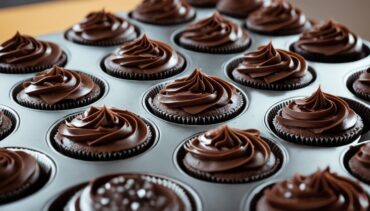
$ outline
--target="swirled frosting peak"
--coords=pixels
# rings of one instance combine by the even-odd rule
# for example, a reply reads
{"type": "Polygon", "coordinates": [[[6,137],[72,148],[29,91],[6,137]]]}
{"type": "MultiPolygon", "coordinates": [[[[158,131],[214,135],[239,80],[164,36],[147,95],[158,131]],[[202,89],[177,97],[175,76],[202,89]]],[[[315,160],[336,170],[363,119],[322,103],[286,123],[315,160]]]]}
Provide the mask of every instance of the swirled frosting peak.
{"type": "Polygon", "coordinates": [[[237,169],[251,169],[255,170],[264,167],[273,155],[269,146],[266,141],[262,139],[258,130],[252,129],[243,130],[232,128],[226,125],[209,131],[185,143],[184,148],[188,152],[184,159],[184,162],[193,168],[205,172],[218,172],[229,171],[237,169]]]}
{"type": "Polygon", "coordinates": [[[324,170],[319,170],[312,174],[307,176],[304,176],[297,174],[291,179],[276,183],[264,191],[262,196],[257,203],[256,211],[263,211],[267,210],[280,211],[316,211],[320,210],[335,211],[368,211],[370,208],[370,200],[369,196],[359,183],[354,181],[330,172],[329,168],[324,170]]]}
{"type": "Polygon", "coordinates": [[[292,78],[299,78],[304,76],[306,72],[308,67],[307,63],[304,58],[299,55],[298,54],[280,49],[275,49],[271,42],[267,45],[261,46],[255,51],[247,53],[242,57],[242,61],[237,67],[234,71],[238,72],[242,75],[247,75],[255,79],[260,79],[269,84],[272,83],[292,78]]]}
{"type": "Polygon", "coordinates": [[[40,172],[40,168],[35,158],[25,152],[21,151],[14,151],[3,148],[0,148],[0,199],[5,195],[9,194],[15,191],[18,191],[23,188],[35,182],[39,178],[40,172]]]}
{"type": "Polygon", "coordinates": [[[64,100],[77,100],[86,96],[91,93],[95,86],[99,86],[88,76],[84,74],[56,66],[39,73],[30,80],[23,83],[23,92],[29,95],[38,97],[48,104],[51,105],[55,104],[64,100]]]}
{"type": "Polygon", "coordinates": [[[274,34],[274,35],[297,34],[301,33],[311,25],[306,17],[300,9],[294,7],[286,0],[275,0],[267,5],[260,8],[249,15],[246,21],[247,27],[252,30],[263,33],[274,34]]]}
{"type": "Polygon", "coordinates": [[[160,91],[159,96],[159,102],[164,105],[170,108],[176,108],[181,109],[186,112],[190,114],[197,114],[212,108],[215,108],[224,106],[231,102],[231,97],[236,94],[236,90],[234,86],[220,78],[213,76],[209,76],[202,73],[200,69],[195,69],[192,74],[187,77],[180,79],[174,81],[168,84],[160,91]]]}
{"type": "Polygon", "coordinates": [[[370,143],[364,145],[360,148],[359,152],[355,155],[355,159],[364,166],[367,167],[368,171],[369,174],[366,176],[370,177],[370,143]]]}
{"type": "Polygon", "coordinates": [[[278,122],[286,127],[301,128],[308,130],[315,134],[319,134],[331,132],[341,132],[350,129],[356,125],[358,116],[349,106],[345,101],[338,97],[322,92],[319,86],[317,91],[310,96],[303,99],[295,100],[284,107],[276,117],[278,122]]]}
{"type": "Polygon", "coordinates": [[[47,66],[50,66],[58,63],[62,58],[62,51],[60,47],[55,43],[38,40],[30,36],[22,35],[18,32],[11,38],[0,45],[0,63],[15,65],[21,67],[47,66]]]}
{"type": "Polygon", "coordinates": [[[370,94],[370,67],[369,67],[359,75],[358,79],[356,79],[353,85],[353,86],[356,92],[358,90],[361,92],[368,94],[370,94]]]}
{"type": "Polygon", "coordinates": [[[137,116],[132,113],[127,111],[104,106],[100,108],[96,107],[91,107],[82,114],[77,116],[70,121],[67,121],[58,128],[58,135],[73,142],[88,146],[99,147],[105,146],[106,147],[115,150],[120,150],[134,147],[141,143],[148,140],[149,136],[149,129],[145,122],[137,116]]]}
{"type": "Polygon", "coordinates": [[[244,18],[248,16],[251,12],[257,9],[263,4],[263,0],[220,0],[217,5],[217,10],[225,14],[235,17],[240,18],[244,18]]]}

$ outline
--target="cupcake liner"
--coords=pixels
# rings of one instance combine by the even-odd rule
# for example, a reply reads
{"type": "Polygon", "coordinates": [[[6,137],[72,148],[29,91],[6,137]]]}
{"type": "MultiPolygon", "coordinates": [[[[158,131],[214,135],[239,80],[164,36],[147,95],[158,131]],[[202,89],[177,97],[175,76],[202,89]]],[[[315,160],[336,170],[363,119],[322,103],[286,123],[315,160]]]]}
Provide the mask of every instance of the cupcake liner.
{"type": "MultiPolygon", "coordinates": [[[[186,154],[183,144],[177,153],[177,161],[182,170],[192,176],[199,179],[212,182],[219,183],[228,183],[232,184],[243,183],[250,183],[256,181],[262,180],[271,176],[281,169],[282,165],[284,162],[284,154],[282,150],[279,146],[269,139],[262,137],[270,147],[273,154],[275,155],[276,161],[275,165],[267,171],[261,171],[257,174],[249,177],[241,178],[223,178],[219,175],[205,172],[192,168],[184,163],[183,160],[186,154]]],[[[185,143],[192,139],[192,138],[184,142],[185,143]]],[[[232,175],[232,173],[229,174],[232,175]]]]}
{"type": "Polygon", "coordinates": [[[34,182],[29,181],[26,183],[21,187],[6,194],[0,196],[0,205],[18,200],[34,193],[41,189],[50,179],[53,174],[55,174],[55,167],[53,161],[47,156],[39,152],[32,150],[23,148],[11,147],[6,147],[6,149],[14,151],[21,151],[25,152],[35,158],[40,168],[40,173],[39,177],[36,182],[35,180],[34,182]]]}
{"type": "Polygon", "coordinates": [[[365,178],[365,177],[360,175],[353,171],[352,170],[349,163],[350,159],[359,151],[361,147],[368,143],[370,143],[370,141],[366,141],[356,145],[348,147],[345,152],[342,161],[344,166],[347,171],[353,176],[359,180],[369,185],[370,185],[370,178],[365,178]]]}
{"type": "Polygon", "coordinates": [[[188,4],[189,4],[194,7],[201,8],[214,8],[216,5],[218,0],[213,0],[213,3],[212,0],[208,0],[209,1],[205,0],[187,0],[188,4]],[[205,1],[208,3],[201,3],[204,1],[205,1]]]}
{"type": "Polygon", "coordinates": [[[109,46],[120,45],[127,42],[134,40],[141,36],[142,33],[139,27],[135,25],[131,24],[134,26],[136,34],[136,37],[132,39],[122,38],[117,40],[101,41],[96,42],[90,41],[88,41],[72,35],[70,35],[72,32],[72,28],[68,29],[64,34],[64,37],[65,39],[78,44],[92,46],[102,46],[100,47],[109,46]]]}
{"type": "Polygon", "coordinates": [[[53,128],[50,134],[49,139],[52,146],[59,152],[69,157],[85,160],[92,161],[106,161],[122,159],[128,158],[139,154],[145,151],[151,147],[154,143],[156,139],[156,133],[153,125],[146,120],[137,115],[132,113],[134,115],[143,120],[145,123],[149,132],[147,140],[139,145],[132,148],[120,151],[112,152],[90,152],[66,147],[56,142],[57,131],[60,125],[66,121],[64,120],[70,121],[74,118],[83,112],[79,112],[69,116],[56,124],[53,128]]]}
{"type": "Polygon", "coordinates": [[[91,78],[99,88],[94,88],[93,93],[91,93],[85,97],[75,101],[73,100],[67,100],[51,105],[45,103],[37,102],[30,102],[26,99],[27,100],[23,100],[19,97],[18,93],[20,93],[23,89],[22,84],[24,81],[20,83],[13,89],[12,94],[13,99],[19,104],[25,107],[41,110],[63,110],[81,107],[88,105],[96,101],[101,98],[104,94],[106,89],[106,84],[100,79],[96,77],[89,74],[78,71],[75,71],[83,75],[85,75],[91,78]]]}
{"type": "Polygon", "coordinates": [[[119,67],[113,68],[115,67],[107,68],[108,65],[105,65],[109,62],[108,58],[109,58],[111,54],[104,58],[101,63],[101,67],[103,71],[112,76],[123,79],[134,80],[157,80],[167,78],[175,75],[180,73],[186,69],[187,63],[185,57],[181,54],[177,52],[178,56],[182,59],[182,62],[176,66],[160,73],[148,74],[129,72],[125,72],[119,67]]]}
{"type": "Polygon", "coordinates": [[[132,19],[136,20],[140,22],[153,25],[166,26],[170,26],[187,23],[190,22],[195,19],[196,15],[196,14],[195,10],[191,8],[190,12],[192,13],[189,16],[182,20],[174,20],[176,19],[166,21],[144,20],[146,19],[137,18],[133,17],[133,11],[129,12],[128,16],[132,19]]]}
{"type": "Polygon", "coordinates": [[[305,87],[309,85],[315,81],[317,77],[317,75],[313,68],[309,67],[308,68],[307,74],[310,74],[312,78],[309,80],[305,79],[306,81],[302,80],[298,83],[278,83],[280,82],[269,84],[265,83],[261,81],[253,80],[248,80],[241,78],[234,77],[233,72],[235,68],[239,65],[242,60],[242,58],[238,58],[234,60],[233,60],[227,65],[226,70],[228,77],[232,79],[234,81],[242,85],[258,89],[277,91],[283,91],[299,89],[305,87]]]}
{"type": "Polygon", "coordinates": [[[358,89],[355,90],[354,85],[355,80],[357,80],[361,74],[362,72],[363,74],[364,70],[362,70],[354,73],[349,76],[346,83],[348,89],[355,95],[360,98],[365,100],[370,101],[370,94],[368,93],[366,93],[358,89]]]}
{"type": "Polygon", "coordinates": [[[355,126],[349,130],[342,134],[338,134],[334,137],[327,135],[329,136],[306,137],[288,133],[278,124],[275,122],[276,116],[281,110],[284,107],[294,100],[294,99],[287,100],[276,105],[268,111],[266,118],[269,127],[271,131],[279,137],[286,141],[305,145],[330,147],[339,146],[351,143],[361,136],[361,132],[364,133],[368,131],[369,124],[370,120],[370,109],[358,102],[345,98],[341,98],[349,104],[350,108],[354,110],[361,118],[361,120],[358,120],[355,126]]]}
{"type": "MultiPolygon", "coordinates": [[[[213,115],[207,116],[209,115],[199,116],[185,116],[178,114],[172,114],[162,110],[153,104],[153,100],[155,97],[166,84],[159,84],[146,93],[144,97],[146,107],[151,113],[160,118],[168,121],[181,124],[196,125],[202,125],[218,123],[229,120],[239,115],[246,107],[248,102],[246,96],[243,95],[241,91],[237,89],[237,97],[239,104],[234,109],[227,112],[221,113],[217,115],[213,115]]],[[[224,107],[213,110],[216,111],[224,107]]]]}
{"type": "Polygon", "coordinates": [[[248,49],[251,45],[252,41],[250,37],[247,37],[247,43],[240,43],[239,39],[238,42],[232,43],[222,47],[212,48],[211,48],[204,46],[196,46],[183,43],[180,42],[180,40],[181,32],[177,34],[176,34],[174,38],[175,43],[180,46],[188,50],[189,50],[197,52],[215,54],[228,54],[239,53],[244,51],[248,49]]]}
{"type": "Polygon", "coordinates": [[[1,64],[0,65],[0,73],[11,74],[25,74],[39,72],[52,67],[55,65],[62,67],[63,67],[66,65],[67,61],[67,54],[64,52],[63,51],[61,59],[55,64],[50,64],[38,66],[20,67],[19,65],[1,64]]]}
{"type": "Polygon", "coordinates": [[[6,128],[5,128],[1,131],[0,132],[0,140],[4,139],[10,134],[13,132],[18,122],[18,120],[16,114],[15,115],[14,111],[8,110],[7,108],[0,105],[0,111],[3,112],[5,116],[9,118],[10,124],[11,125],[6,128]]]}

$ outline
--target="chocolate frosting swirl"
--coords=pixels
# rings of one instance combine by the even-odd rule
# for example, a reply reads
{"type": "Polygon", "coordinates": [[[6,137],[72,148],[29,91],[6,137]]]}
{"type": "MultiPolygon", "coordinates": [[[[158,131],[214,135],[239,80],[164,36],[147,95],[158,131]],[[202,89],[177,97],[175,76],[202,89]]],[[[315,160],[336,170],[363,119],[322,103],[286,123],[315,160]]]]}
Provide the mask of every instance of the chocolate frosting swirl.
{"type": "Polygon", "coordinates": [[[125,19],[108,12],[107,13],[104,9],[97,12],[93,12],[89,13],[83,21],[74,25],[67,33],[67,37],[71,35],[70,39],[74,40],[74,38],[81,40],[92,42],[97,42],[108,41],[112,42],[117,41],[127,41],[135,39],[137,37],[137,33],[135,28],[130,22],[125,19]]]}
{"type": "Polygon", "coordinates": [[[59,126],[57,136],[59,136],[65,141],[70,141],[75,143],[92,147],[96,147],[108,149],[112,149],[118,151],[135,147],[149,139],[150,133],[148,126],[143,120],[129,111],[105,107],[106,106],[100,108],[92,106],[82,114],[77,116],[70,121],[67,121],[59,126]]]}
{"type": "Polygon", "coordinates": [[[200,46],[204,47],[211,48],[221,47],[238,41],[247,37],[248,37],[247,32],[243,30],[240,26],[230,21],[223,17],[216,11],[212,16],[209,17],[192,24],[186,27],[186,29],[181,32],[179,39],[180,43],[189,44],[195,46],[200,46]]]}
{"type": "Polygon", "coordinates": [[[40,168],[35,158],[25,152],[21,151],[14,151],[3,148],[0,148],[0,197],[20,190],[20,189],[25,187],[35,182],[39,178],[40,172],[40,168]]]}
{"type": "Polygon", "coordinates": [[[303,57],[295,53],[287,51],[280,49],[275,49],[270,41],[270,44],[258,47],[257,51],[250,52],[245,54],[242,58],[242,62],[238,65],[234,71],[247,75],[255,79],[260,79],[269,84],[281,81],[292,78],[299,78],[304,76],[308,68],[307,63],[303,57]]]}
{"type": "Polygon", "coordinates": [[[143,175],[118,174],[116,175],[111,175],[103,176],[92,181],[73,198],[67,206],[67,211],[87,211],[110,210],[137,210],[144,211],[149,210],[162,211],[187,211],[191,210],[189,203],[182,200],[187,200],[185,195],[179,187],[173,183],[169,184],[170,188],[166,185],[169,181],[166,184],[158,183],[156,179],[143,175]],[[171,189],[173,188],[178,188],[177,192],[171,189]]]}
{"type": "Polygon", "coordinates": [[[320,170],[308,176],[296,175],[291,179],[276,183],[271,187],[265,190],[262,197],[257,204],[257,211],[263,211],[267,210],[272,211],[301,211],[320,210],[335,211],[339,210],[344,211],[368,211],[370,208],[370,200],[368,195],[365,190],[361,187],[359,183],[338,175],[331,173],[329,169],[324,170],[320,170]]]}
{"type": "Polygon", "coordinates": [[[355,90],[360,90],[360,91],[365,93],[370,94],[370,68],[366,68],[368,69],[364,71],[359,75],[359,78],[355,80],[354,86],[355,90]]]}
{"type": "Polygon", "coordinates": [[[352,32],[346,27],[332,21],[328,21],[323,23],[315,25],[312,29],[304,32],[300,37],[298,41],[293,44],[297,52],[300,51],[313,54],[329,56],[346,54],[361,53],[363,44],[362,39],[352,32]]]}
{"type": "Polygon", "coordinates": [[[234,17],[241,18],[245,18],[253,11],[259,8],[263,3],[263,1],[259,0],[220,0],[217,5],[217,10],[223,13],[234,17]]]}
{"type": "Polygon", "coordinates": [[[274,0],[269,4],[260,8],[249,15],[246,22],[248,29],[259,32],[264,33],[279,35],[299,34],[311,26],[309,21],[299,8],[292,7],[292,4],[285,0],[274,0]]]}
{"type": "Polygon", "coordinates": [[[55,104],[64,100],[77,100],[86,96],[91,93],[95,86],[97,86],[93,80],[88,76],[75,71],[70,70],[56,66],[54,67],[39,73],[30,80],[23,83],[23,92],[29,95],[38,97],[46,103],[50,105],[55,104]]]}
{"type": "Polygon", "coordinates": [[[280,113],[276,117],[278,122],[286,127],[301,128],[308,130],[315,134],[341,132],[350,129],[356,125],[358,116],[349,106],[345,101],[338,97],[322,92],[319,87],[318,90],[309,97],[302,99],[295,100],[282,109],[280,113]]]}
{"type": "Polygon", "coordinates": [[[363,145],[360,149],[356,154],[355,156],[355,160],[367,169],[369,174],[366,176],[370,177],[370,143],[366,143],[368,144],[363,145]]]}
{"type": "Polygon", "coordinates": [[[60,47],[55,43],[38,40],[30,36],[22,35],[18,32],[11,38],[0,45],[0,63],[1,63],[23,67],[48,66],[54,65],[61,61],[63,53],[60,47]]]}
{"type": "Polygon", "coordinates": [[[209,131],[197,137],[192,139],[185,143],[184,147],[187,153],[183,161],[193,168],[200,171],[207,172],[218,172],[229,171],[237,169],[252,170],[258,170],[267,164],[272,153],[270,147],[262,138],[259,131],[255,129],[240,130],[240,129],[231,128],[226,125],[209,131]]]}
{"type": "Polygon", "coordinates": [[[154,23],[172,24],[184,22],[189,20],[194,17],[195,13],[189,4],[183,0],[143,0],[141,4],[138,5],[134,11],[132,11],[132,17],[139,20],[146,22],[154,23]]]}
{"type": "Polygon", "coordinates": [[[174,81],[166,85],[159,93],[159,102],[164,105],[170,108],[176,108],[181,109],[186,112],[190,114],[198,114],[202,112],[207,110],[224,106],[231,102],[231,99],[234,94],[236,94],[236,90],[234,86],[224,80],[214,76],[208,76],[202,73],[200,69],[195,69],[191,75],[187,77],[180,79],[174,81]]]}
{"type": "Polygon", "coordinates": [[[140,38],[128,43],[126,43],[119,48],[109,59],[114,63],[123,67],[130,69],[135,72],[140,72],[144,73],[151,74],[162,72],[176,67],[182,58],[177,54],[171,46],[165,43],[159,41],[148,39],[146,35],[145,35],[140,38]]]}

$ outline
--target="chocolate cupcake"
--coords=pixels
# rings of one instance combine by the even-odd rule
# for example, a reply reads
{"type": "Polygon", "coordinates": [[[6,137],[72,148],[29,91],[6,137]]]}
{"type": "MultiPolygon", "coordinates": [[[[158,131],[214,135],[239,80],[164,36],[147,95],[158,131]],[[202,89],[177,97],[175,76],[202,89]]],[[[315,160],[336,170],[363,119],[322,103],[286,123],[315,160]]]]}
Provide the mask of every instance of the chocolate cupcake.
{"type": "Polygon", "coordinates": [[[92,12],[87,15],[83,21],[74,25],[65,32],[65,38],[76,43],[87,45],[102,46],[107,46],[123,44],[125,42],[133,40],[137,38],[140,33],[138,28],[125,19],[108,12],[107,13],[104,9],[97,12],[92,12]]]}
{"type": "Polygon", "coordinates": [[[370,143],[366,143],[361,146],[356,153],[352,156],[348,162],[348,165],[352,174],[364,181],[370,184],[370,143]]]}
{"type": "Polygon", "coordinates": [[[104,106],[100,108],[96,107],[91,107],[81,114],[76,115],[69,118],[64,122],[58,125],[55,133],[54,140],[51,140],[53,145],[62,153],[75,158],[89,160],[109,160],[126,158],[133,155],[138,154],[148,149],[154,141],[154,136],[151,126],[144,120],[135,114],[128,111],[112,108],[108,108],[104,106]]]}
{"type": "Polygon", "coordinates": [[[9,150],[4,148],[0,148],[0,204],[10,202],[18,199],[34,191],[37,187],[39,182],[43,175],[42,169],[40,167],[37,161],[34,157],[23,151],[19,150],[9,150]]]}
{"type": "Polygon", "coordinates": [[[220,0],[187,0],[187,2],[191,5],[195,7],[215,7],[216,5],[219,1],[220,0]]]}
{"type": "Polygon", "coordinates": [[[220,0],[217,5],[217,10],[222,13],[229,16],[239,18],[245,18],[252,12],[262,6],[263,2],[263,0],[220,0]]]}
{"type": "Polygon", "coordinates": [[[273,125],[278,135],[285,140],[297,143],[312,145],[327,146],[334,146],[346,144],[352,142],[360,136],[364,126],[362,118],[351,109],[347,102],[340,98],[323,92],[318,87],[318,90],[310,96],[302,99],[294,100],[279,110],[273,121],[273,125]]]}
{"type": "Polygon", "coordinates": [[[10,134],[13,129],[14,129],[14,125],[15,123],[13,119],[15,117],[13,117],[9,114],[8,115],[5,113],[9,113],[6,110],[2,110],[0,107],[0,140],[1,140],[10,134]]]}
{"type": "Polygon", "coordinates": [[[248,129],[244,130],[232,128],[226,125],[206,132],[187,141],[183,146],[186,152],[185,156],[182,160],[185,170],[192,175],[201,179],[216,182],[233,183],[246,182],[250,182],[263,179],[270,176],[278,170],[282,162],[282,156],[281,152],[274,143],[260,136],[260,132],[255,129],[248,129]]]}
{"type": "Polygon", "coordinates": [[[353,92],[359,97],[364,98],[362,99],[370,100],[370,67],[363,71],[362,71],[354,81],[352,85],[353,92]]]}
{"type": "Polygon", "coordinates": [[[266,5],[260,8],[249,15],[246,20],[246,25],[248,29],[252,31],[257,33],[276,36],[283,35],[290,35],[299,34],[311,27],[311,23],[310,22],[299,8],[292,6],[292,4],[285,0],[274,0],[266,5]]]}
{"type": "Polygon", "coordinates": [[[240,58],[231,63],[229,67],[232,79],[241,84],[252,87],[261,89],[274,90],[289,90],[301,88],[306,86],[314,80],[315,76],[312,72],[308,70],[308,65],[304,58],[297,54],[292,52],[286,51],[282,49],[275,49],[271,42],[267,45],[260,46],[256,51],[249,52],[240,58]]]}
{"type": "Polygon", "coordinates": [[[174,122],[184,124],[210,124],[225,121],[238,115],[245,108],[246,100],[244,96],[231,84],[218,77],[205,75],[200,69],[195,69],[192,74],[187,77],[176,80],[165,85],[160,85],[154,88],[147,94],[146,99],[147,106],[150,111],[157,116],[163,119],[174,122]]]}
{"type": "Polygon", "coordinates": [[[145,210],[160,211],[164,210],[173,211],[186,211],[195,210],[192,206],[191,200],[186,191],[179,185],[169,180],[157,177],[141,174],[115,174],[113,175],[106,175],[95,179],[90,182],[73,196],[66,205],[64,209],[66,211],[83,211],[88,210],[92,211],[97,210],[145,210]]]}
{"type": "Polygon", "coordinates": [[[184,58],[179,54],[169,45],[163,42],[149,39],[145,35],[140,38],[124,44],[104,60],[104,69],[107,73],[116,77],[127,79],[147,80],[156,79],[161,79],[172,76],[184,70],[186,63],[184,58]]]}
{"type": "Polygon", "coordinates": [[[29,73],[41,71],[48,68],[52,67],[54,65],[64,66],[67,60],[67,56],[58,45],[52,42],[42,41],[26,35],[21,35],[18,31],[14,36],[0,45],[0,73],[29,73]]]}
{"type": "Polygon", "coordinates": [[[251,42],[250,38],[247,32],[244,30],[237,24],[223,17],[217,12],[216,12],[211,16],[189,25],[182,31],[176,35],[175,40],[179,45],[187,49],[200,52],[220,54],[225,53],[235,53],[240,52],[246,50],[249,46],[251,42]]]}
{"type": "Polygon", "coordinates": [[[130,14],[132,18],[142,22],[158,25],[170,25],[179,24],[183,23],[188,22],[195,18],[195,12],[188,3],[183,0],[143,0],[130,14]]]}
{"type": "Polygon", "coordinates": [[[295,52],[300,54],[307,59],[312,61],[321,62],[333,63],[340,62],[350,62],[355,61],[361,59],[365,57],[369,54],[368,49],[364,44],[361,38],[352,32],[346,27],[342,25],[332,21],[328,21],[316,25],[311,29],[306,31],[300,36],[299,40],[294,43],[290,46],[291,50],[295,52]]]}
{"type": "Polygon", "coordinates": [[[15,100],[22,105],[31,108],[45,110],[54,110],[69,109],[87,105],[99,99],[103,94],[105,89],[103,82],[96,78],[85,73],[80,72],[67,69],[56,66],[53,67],[37,74],[31,79],[24,82],[19,87],[15,89],[15,100]]]}
{"type": "Polygon", "coordinates": [[[296,174],[293,178],[276,183],[271,186],[264,189],[253,210],[251,211],[264,211],[268,210],[275,211],[316,211],[320,210],[335,211],[366,211],[370,210],[370,198],[366,191],[361,187],[359,183],[348,178],[332,173],[328,168],[324,170],[319,170],[312,174],[307,176],[296,174]]]}

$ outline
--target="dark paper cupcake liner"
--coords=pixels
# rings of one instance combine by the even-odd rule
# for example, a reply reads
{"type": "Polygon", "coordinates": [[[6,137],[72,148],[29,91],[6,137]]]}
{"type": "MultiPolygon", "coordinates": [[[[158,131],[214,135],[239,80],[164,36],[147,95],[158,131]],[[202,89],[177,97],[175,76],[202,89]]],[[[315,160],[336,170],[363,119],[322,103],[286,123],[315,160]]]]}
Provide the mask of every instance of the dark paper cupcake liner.
{"type": "Polygon", "coordinates": [[[287,100],[283,102],[277,104],[272,107],[268,112],[266,118],[267,123],[270,130],[276,135],[286,141],[298,144],[317,146],[331,147],[345,145],[350,143],[361,137],[361,134],[367,132],[369,127],[370,119],[370,109],[364,105],[356,101],[345,98],[341,98],[346,101],[352,110],[353,109],[361,118],[361,122],[358,121],[355,127],[340,135],[336,135],[335,137],[328,136],[306,137],[288,133],[282,129],[276,127],[278,126],[274,122],[276,116],[281,110],[284,107],[294,100],[294,99],[287,100]]]}
{"type": "Polygon", "coordinates": [[[188,3],[189,4],[194,7],[201,8],[214,8],[217,4],[218,0],[207,0],[209,1],[205,0],[186,0],[188,3]],[[205,1],[206,1],[206,3],[201,3],[205,1]]]}
{"type": "MultiPolygon", "coordinates": [[[[231,119],[237,116],[242,113],[242,112],[247,106],[248,101],[246,96],[237,88],[238,99],[240,99],[239,105],[234,109],[227,112],[216,115],[204,116],[185,116],[176,114],[172,114],[165,111],[155,106],[152,102],[154,98],[166,84],[159,84],[146,93],[144,97],[144,102],[146,107],[151,113],[160,118],[168,121],[181,124],[194,125],[202,125],[213,124],[223,122],[231,119]]],[[[214,110],[217,111],[217,109],[214,110]]]]}
{"type": "Polygon", "coordinates": [[[66,65],[67,61],[67,55],[64,51],[62,54],[62,56],[59,61],[55,64],[50,64],[39,66],[21,67],[14,65],[15,66],[8,64],[6,65],[0,64],[0,73],[11,74],[26,74],[31,73],[40,72],[44,70],[52,67],[55,65],[62,67],[63,67],[66,65]]]}
{"type": "Polygon", "coordinates": [[[49,138],[51,145],[59,152],[69,157],[90,161],[108,161],[121,159],[125,159],[139,154],[147,150],[155,144],[156,138],[156,131],[153,125],[143,118],[137,115],[132,113],[134,115],[143,120],[145,123],[149,132],[147,140],[139,145],[132,148],[120,151],[112,152],[91,152],[74,149],[66,147],[58,143],[55,139],[59,126],[65,122],[65,120],[70,121],[74,118],[83,112],[79,112],[69,116],[56,124],[51,131],[49,138]]]}
{"type": "Polygon", "coordinates": [[[116,68],[108,68],[107,62],[109,61],[108,59],[110,55],[109,55],[102,60],[101,65],[102,70],[108,74],[115,77],[123,79],[134,80],[157,80],[166,78],[171,77],[180,73],[186,69],[187,63],[185,57],[181,54],[177,52],[176,52],[178,55],[183,61],[178,65],[165,71],[159,73],[149,74],[137,73],[131,72],[131,73],[123,71],[118,67],[116,68]]]}
{"type": "Polygon", "coordinates": [[[163,21],[147,20],[140,18],[135,18],[132,13],[134,12],[132,10],[128,15],[130,18],[138,21],[144,23],[153,25],[166,26],[171,26],[181,24],[188,23],[195,19],[196,15],[196,13],[194,9],[191,9],[191,14],[186,18],[182,20],[173,20],[163,21]]]}
{"type": "Polygon", "coordinates": [[[242,58],[238,58],[236,59],[231,61],[226,67],[226,72],[229,78],[230,78],[234,81],[242,85],[258,89],[277,91],[283,91],[299,89],[305,87],[309,85],[315,81],[317,77],[317,75],[313,68],[309,67],[308,68],[307,74],[311,74],[312,78],[311,80],[297,83],[275,83],[269,84],[261,82],[254,80],[247,80],[242,78],[238,78],[234,77],[233,72],[235,68],[239,65],[242,60],[242,58]]]}
{"type": "Polygon", "coordinates": [[[346,83],[348,89],[355,95],[360,98],[365,100],[370,101],[370,94],[368,93],[363,92],[360,90],[355,90],[353,86],[356,79],[357,80],[361,74],[362,72],[363,74],[364,70],[362,70],[354,73],[349,76],[346,83]]]}
{"type": "Polygon", "coordinates": [[[342,161],[345,168],[352,176],[365,183],[369,185],[370,185],[370,178],[366,178],[362,175],[357,174],[356,172],[351,169],[349,162],[352,157],[359,151],[361,147],[368,143],[370,143],[370,141],[366,141],[359,144],[354,145],[347,148],[344,154],[342,161]]]}
{"type": "Polygon", "coordinates": [[[44,103],[36,103],[30,102],[27,100],[23,100],[18,97],[18,93],[23,89],[22,84],[24,81],[16,86],[13,90],[12,92],[12,96],[15,101],[22,106],[34,109],[43,110],[63,110],[81,107],[85,106],[97,101],[98,100],[104,95],[106,88],[106,84],[100,79],[96,77],[89,74],[78,71],[75,71],[83,75],[85,75],[89,77],[99,86],[100,90],[98,89],[95,90],[95,93],[90,94],[87,96],[75,101],[71,100],[67,100],[51,105],[44,103]]]}
{"type": "Polygon", "coordinates": [[[10,127],[8,127],[4,130],[0,131],[0,141],[4,139],[13,132],[16,127],[16,126],[18,123],[18,119],[14,111],[8,110],[9,109],[5,107],[0,105],[0,111],[3,112],[6,117],[8,117],[11,123],[10,127]]]}
{"type": "MultiPolygon", "coordinates": [[[[262,137],[270,147],[273,154],[275,155],[276,161],[275,165],[270,169],[268,171],[264,171],[258,172],[260,174],[253,175],[249,177],[241,178],[224,178],[220,177],[220,176],[194,169],[184,164],[183,159],[185,158],[186,152],[184,148],[184,144],[182,144],[181,148],[178,150],[176,159],[179,165],[183,171],[192,176],[199,179],[211,182],[220,183],[227,183],[231,184],[244,183],[249,183],[265,179],[273,175],[280,170],[283,164],[285,159],[284,154],[282,150],[279,146],[269,139],[262,137]]],[[[192,138],[185,141],[185,143],[192,139],[192,138]]],[[[232,173],[229,174],[232,175],[232,173]]]]}

